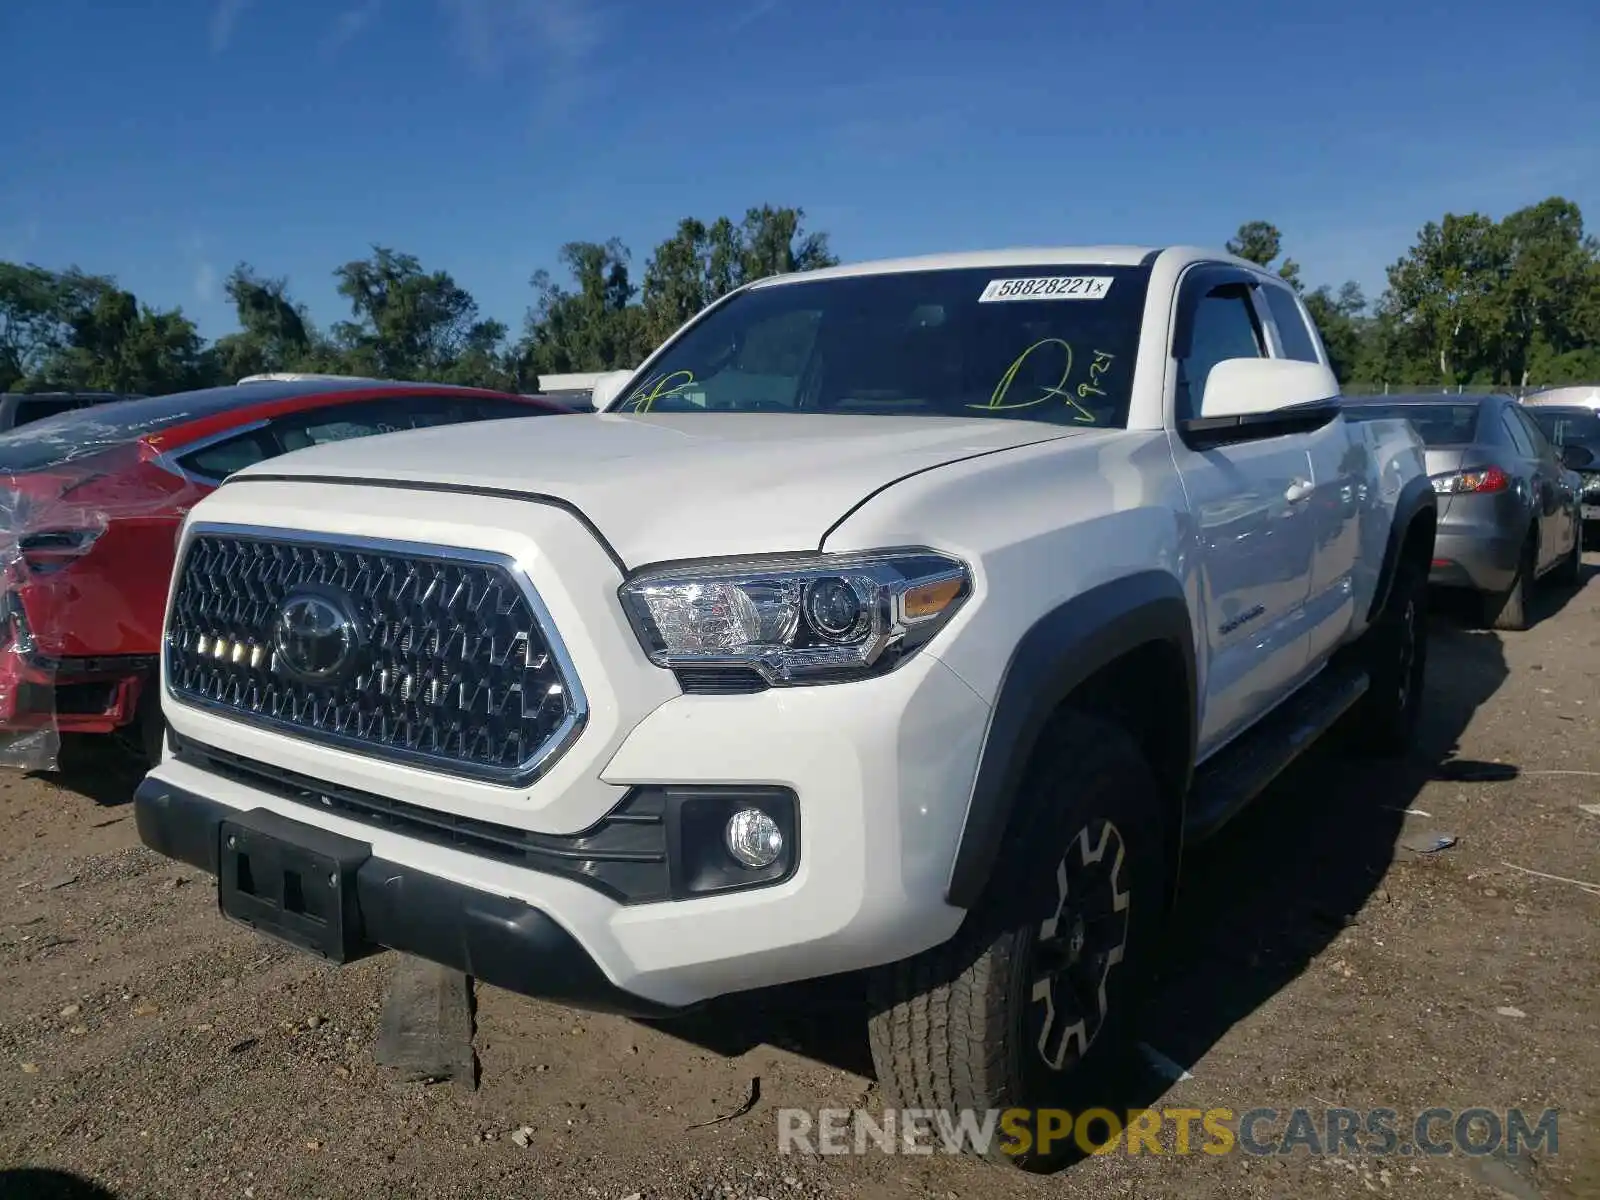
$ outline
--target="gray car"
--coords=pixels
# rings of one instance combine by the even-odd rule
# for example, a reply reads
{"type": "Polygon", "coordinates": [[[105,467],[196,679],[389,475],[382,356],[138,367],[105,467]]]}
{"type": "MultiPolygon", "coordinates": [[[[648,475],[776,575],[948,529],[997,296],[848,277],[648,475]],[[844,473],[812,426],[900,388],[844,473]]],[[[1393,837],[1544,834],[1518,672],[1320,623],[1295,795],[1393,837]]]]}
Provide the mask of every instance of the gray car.
{"type": "Polygon", "coordinates": [[[1543,577],[1574,585],[1582,575],[1583,531],[1580,503],[1582,483],[1575,469],[1591,457],[1582,447],[1556,448],[1527,411],[1508,395],[1418,394],[1344,398],[1347,417],[1354,420],[1398,417],[1410,421],[1425,444],[1427,468],[1439,500],[1439,525],[1429,583],[1444,587],[1472,589],[1481,595],[1486,623],[1500,629],[1526,629],[1531,588],[1543,577]]]}
{"type": "Polygon", "coordinates": [[[1587,530],[1585,537],[1591,546],[1600,544],[1600,410],[1591,407],[1544,404],[1526,406],[1527,413],[1561,452],[1568,464],[1579,472],[1582,485],[1582,514],[1587,530]],[[1581,447],[1583,453],[1574,452],[1574,447],[1581,447]]]}

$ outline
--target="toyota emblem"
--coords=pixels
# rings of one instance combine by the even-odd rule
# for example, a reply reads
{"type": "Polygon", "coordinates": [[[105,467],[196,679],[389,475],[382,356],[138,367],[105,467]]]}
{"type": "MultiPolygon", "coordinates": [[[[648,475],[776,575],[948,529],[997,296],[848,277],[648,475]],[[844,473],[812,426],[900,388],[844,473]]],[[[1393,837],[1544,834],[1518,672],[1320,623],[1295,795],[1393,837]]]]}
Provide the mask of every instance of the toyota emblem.
{"type": "Polygon", "coordinates": [[[361,649],[360,628],[347,599],[341,593],[298,591],[290,594],[280,605],[273,632],[274,646],[279,664],[286,674],[307,684],[325,685],[337,682],[352,668],[361,649]]]}

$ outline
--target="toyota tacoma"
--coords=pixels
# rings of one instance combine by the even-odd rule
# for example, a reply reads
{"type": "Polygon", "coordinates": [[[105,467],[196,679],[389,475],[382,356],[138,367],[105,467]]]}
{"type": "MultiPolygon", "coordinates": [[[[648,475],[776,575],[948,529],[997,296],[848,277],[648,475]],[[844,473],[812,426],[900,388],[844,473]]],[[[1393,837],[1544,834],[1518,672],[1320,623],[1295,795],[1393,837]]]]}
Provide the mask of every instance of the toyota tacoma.
{"type": "Polygon", "coordinates": [[[1094,247],[959,254],[830,268],[748,283],[696,314],[635,370],[601,381],[593,415],[399,433],[296,452],[240,471],[191,510],[182,528],[160,662],[169,741],[135,801],[143,841],[216,875],[221,913],[338,963],[391,947],[529,996],[651,1020],[736,993],[842,975],[865,981],[869,1038],[887,1103],[931,1109],[1068,1107],[1092,1101],[1125,1041],[1187,845],[1213,833],[1310,744],[1336,726],[1371,752],[1403,751],[1418,721],[1427,645],[1423,602],[1437,511],[1418,437],[1405,421],[1347,422],[1323,343],[1296,292],[1251,262],[1198,249],[1094,247]]]}

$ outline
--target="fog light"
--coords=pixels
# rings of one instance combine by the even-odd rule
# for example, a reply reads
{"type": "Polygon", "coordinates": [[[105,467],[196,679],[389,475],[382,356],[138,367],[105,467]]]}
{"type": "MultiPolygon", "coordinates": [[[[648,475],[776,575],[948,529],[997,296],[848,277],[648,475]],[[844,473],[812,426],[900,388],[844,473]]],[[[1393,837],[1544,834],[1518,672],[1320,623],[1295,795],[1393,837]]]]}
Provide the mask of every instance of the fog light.
{"type": "Polygon", "coordinates": [[[765,868],[775,861],[783,849],[783,836],[777,824],[763,811],[752,808],[738,811],[728,820],[725,830],[725,840],[728,851],[738,862],[751,869],[765,868]]]}

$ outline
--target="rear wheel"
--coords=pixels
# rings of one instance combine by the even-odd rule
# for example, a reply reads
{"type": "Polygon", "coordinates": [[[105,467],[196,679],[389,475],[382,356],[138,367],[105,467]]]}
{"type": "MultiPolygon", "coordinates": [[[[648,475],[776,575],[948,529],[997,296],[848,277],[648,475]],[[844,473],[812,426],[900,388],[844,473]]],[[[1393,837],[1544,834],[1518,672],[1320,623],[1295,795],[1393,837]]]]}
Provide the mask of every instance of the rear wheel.
{"type": "Polygon", "coordinates": [[[1497,630],[1520,631],[1528,629],[1530,604],[1537,564],[1537,537],[1531,530],[1523,546],[1515,578],[1509,588],[1504,593],[1490,593],[1484,597],[1485,623],[1497,630]]]}
{"type": "MultiPolygon", "coordinates": [[[[1135,742],[1119,725],[1067,712],[1047,732],[1018,797],[1018,816],[995,868],[994,883],[951,942],[872,973],[869,1034],[877,1075],[887,1106],[945,1111],[957,1123],[963,1110],[975,1110],[980,1124],[988,1110],[1111,1107],[1118,1068],[1126,1063],[1134,1015],[1157,937],[1165,895],[1163,822],[1158,783],[1135,742]]],[[[1006,1139],[1013,1130],[998,1127],[988,1157],[1037,1170],[1078,1151],[1074,1135],[1040,1146],[1039,1127],[1025,1121],[1031,1133],[1026,1143],[1006,1139]]],[[[1109,1131],[1090,1128],[1089,1138],[1103,1140],[1109,1131]]]]}
{"type": "Polygon", "coordinates": [[[1409,749],[1414,739],[1422,702],[1428,645],[1427,624],[1427,576],[1424,568],[1411,559],[1402,559],[1384,610],[1365,637],[1364,656],[1370,684],[1355,714],[1356,735],[1362,747],[1378,754],[1397,754],[1409,749]]]}

